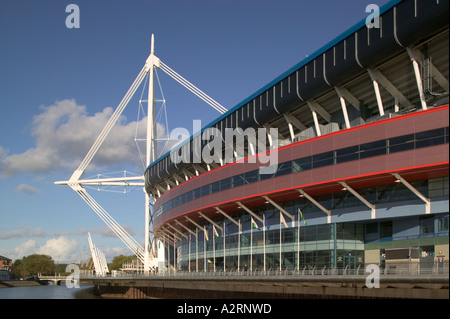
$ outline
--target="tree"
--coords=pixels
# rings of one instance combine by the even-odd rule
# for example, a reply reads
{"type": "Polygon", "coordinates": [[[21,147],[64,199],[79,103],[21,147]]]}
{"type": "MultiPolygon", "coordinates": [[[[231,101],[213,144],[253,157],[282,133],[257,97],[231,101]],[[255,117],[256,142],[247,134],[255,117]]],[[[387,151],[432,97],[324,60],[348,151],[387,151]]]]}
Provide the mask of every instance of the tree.
{"type": "Polygon", "coordinates": [[[136,260],[136,256],[125,256],[121,255],[119,256],[115,256],[112,261],[112,263],[108,265],[108,267],[110,271],[115,270],[120,270],[121,267],[122,269],[122,265],[127,262],[132,262],[135,258],[136,260]]]}
{"type": "Polygon", "coordinates": [[[21,259],[16,259],[13,264],[12,268],[14,276],[17,277],[23,277],[24,275],[22,273],[23,269],[22,262],[24,257],[21,259]]]}
{"type": "Polygon", "coordinates": [[[16,260],[13,265],[13,271],[16,276],[24,277],[33,276],[38,275],[36,274],[50,275],[54,274],[55,270],[55,265],[53,260],[51,256],[38,254],[34,254],[24,257],[20,260],[16,260]]]}
{"type": "Polygon", "coordinates": [[[56,274],[66,275],[69,273],[66,273],[66,269],[68,265],[69,264],[56,264],[55,266],[55,270],[54,270],[56,274]]]}

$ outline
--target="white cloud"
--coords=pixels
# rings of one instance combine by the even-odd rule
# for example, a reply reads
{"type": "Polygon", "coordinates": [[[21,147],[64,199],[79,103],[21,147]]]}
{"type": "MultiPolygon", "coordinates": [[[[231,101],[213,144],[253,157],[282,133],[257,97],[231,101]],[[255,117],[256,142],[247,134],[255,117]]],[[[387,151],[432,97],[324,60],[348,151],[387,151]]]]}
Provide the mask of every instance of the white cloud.
{"type": "Polygon", "coordinates": [[[37,229],[32,230],[27,226],[18,226],[11,230],[5,231],[0,228],[0,239],[11,239],[16,238],[35,237],[46,237],[47,233],[44,229],[40,228],[35,228],[37,229]]]}
{"type": "MultiPolygon", "coordinates": [[[[95,228],[89,228],[91,229],[85,228],[81,228],[77,231],[80,235],[84,235],[88,233],[99,235],[102,237],[118,238],[116,234],[108,227],[99,227],[95,228]]],[[[134,230],[129,226],[127,225],[121,225],[126,232],[131,236],[134,236],[135,234],[134,230]]]]}
{"type": "Polygon", "coordinates": [[[74,239],[70,240],[65,237],[61,236],[62,237],[50,239],[46,241],[45,245],[41,246],[37,251],[38,254],[43,254],[51,256],[54,261],[58,263],[67,262],[72,262],[77,261],[78,255],[79,246],[78,242],[74,239]]]}
{"type": "Polygon", "coordinates": [[[38,243],[34,240],[29,240],[25,242],[14,248],[13,255],[9,258],[13,259],[17,259],[33,254],[35,254],[39,247],[38,243]]]}
{"type": "MultiPolygon", "coordinates": [[[[43,242],[39,242],[34,239],[29,239],[12,249],[0,249],[0,254],[4,255],[14,260],[19,259],[34,254],[43,254],[51,256],[55,263],[78,263],[80,258],[80,252],[82,260],[90,258],[90,250],[86,248],[86,238],[80,242],[74,239],[69,239],[65,236],[59,236],[57,237],[50,238],[43,242]],[[85,247],[82,250],[83,242],[85,247]]],[[[94,243],[105,255],[108,262],[110,262],[116,256],[123,255],[128,256],[133,255],[133,252],[122,244],[116,247],[106,247],[102,245],[98,246],[94,237],[93,239],[94,243]]],[[[31,232],[29,228],[24,231],[29,235],[38,233],[43,230],[39,228],[31,232]]],[[[25,226],[22,230],[26,228],[25,226]]]]}
{"type": "Polygon", "coordinates": [[[28,237],[30,234],[30,228],[25,226],[19,226],[15,228],[15,229],[7,231],[1,231],[0,234],[0,239],[7,239],[24,237],[28,237]]]}
{"type": "MultiPolygon", "coordinates": [[[[74,231],[56,231],[50,232],[40,227],[32,229],[28,226],[17,226],[10,230],[5,230],[0,227],[0,239],[27,238],[37,238],[35,237],[43,238],[53,236],[61,237],[68,236],[83,236],[87,238],[87,233],[98,235],[104,238],[118,238],[116,234],[107,226],[102,227],[90,228],[86,228],[82,227],[74,231]]],[[[136,234],[133,228],[127,225],[123,225],[124,230],[131,236],[135,236],[136,234]]]]}
{"type": "Polygon", "coordinates": [[[42,254],[51,256],[53,260],[57,263],[63,263],[78,262],[79,254],[79,243],[75,240],[70,240],[62,236],[57,238],[53,238],[46,241],[44,245],[40,245],[37,241],[31,239],[17,246],[10,254],[10,258],[15,259],[19,259],[29,255],[36,254],[42,254]]]}
{"type": "Polygon", "coordinates": [[[38,188],[25,184],[21,184],[16,188],[16,192],[21,192],[25,193],[30,196],[35,194],[39,192],[40,191],[38,188]]]}
{"type": "MultiPolygon", "coordinates": [[[[58,101],[53,105],[40,107],[41,112],[34,117],[32,125],[32,135],[36,140],[35,146],[19,154],[9,154],[5,148],[0,145],[0,177],[9,177],[21,173],[45,173],[57,169],[73,170],[78,166],[113,113],[113,109],[109,107],[104,108],[102,112],[90,116],[87,112],[85,106],[79,105],[73,100],[65,100],[58,101]]],[[[146,124],[145,118],[127,123],[125,116],[121,116],[94,158],[90,167],[92,169],[117,164],[122,166],[126,164],[141,168],[136,146],[134,140],[137,125],[139,131],[137,136],[145,136],[146,124]]],[[[158,128],[158,132],[164,131],[158,128]]]]}

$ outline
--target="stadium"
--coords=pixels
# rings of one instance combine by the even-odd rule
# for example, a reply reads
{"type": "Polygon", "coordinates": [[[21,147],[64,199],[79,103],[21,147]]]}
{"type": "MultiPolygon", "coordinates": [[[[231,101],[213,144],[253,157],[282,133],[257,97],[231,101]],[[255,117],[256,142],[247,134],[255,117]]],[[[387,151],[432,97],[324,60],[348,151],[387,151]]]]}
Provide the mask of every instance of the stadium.
{"type": "Polygon", "coordinates": [[[380,14],[372,24],[362,21],[294,66],[192,136],[150,164],[145,171],[145,190],[154,201],[152,218],[153,234],[160,242],[160,250],[164,252],[164,268],[196,272],[210,271],[331,270],[354,272],[369,264],[375,264],[390,272],[436,273],[448,270],[449,248],[449,186],[448,175],[449,153],[449,33],[448,1],[406,0],[391,2],[380,8],[380,14]]]}

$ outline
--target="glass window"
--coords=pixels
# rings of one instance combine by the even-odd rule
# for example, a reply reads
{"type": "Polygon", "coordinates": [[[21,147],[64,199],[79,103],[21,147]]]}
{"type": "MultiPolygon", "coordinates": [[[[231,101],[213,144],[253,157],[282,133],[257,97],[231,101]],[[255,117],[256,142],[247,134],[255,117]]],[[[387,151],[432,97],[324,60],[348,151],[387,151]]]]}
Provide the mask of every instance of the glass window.
{"type": "Polygon", "coordinates": [[[198,188],[194,190],[194,198],[200,198],[201,196],[201,188],[198,188]]]}
{"type": "Polygon", "coordinates": [[[359,145],[355,145],[357,146],[353,146],[337,150],[336,151],[336,163],[340,163],[349,161],[358,160],[359,156],[359,145]]]}
{"type": "Polygon", "coordinates": [[[232,178],[233,187],[242,186],[244,183],[244,179],[243,174],[238,175],[234,176],[232,178]]]}
{"type": "Polygon", "coordinates": [[[313,155],[313,168],[316,168],[325,166],[329,165],[333,165],[334,161],[334,152],[332,151],[323,153],[313,155]]]}
{"type": "Polygon", "coordinates": [[[206,196],[210,194],[211,194],[210,189],[210,184],[206,185],[202,187],[201,188],[201,196],[206,196]]]}
{"type": "Polygon", "coordinates": [[[362,144],[360,146],[360,159],[361,159],[374,156],[386,154],[386,140],[380,140],[382,141],[378,141],[362,144]]]}
{"type": "Polygon", "coordinates": [[[244,175],[244,180],[246,184],[252,183],[258,181],[258,170],[253,170],[255,171],[246,172],[244,175]]]}
{"type": "MultiPolygon", "coordinates": [[[[329,225],[317,225],[316,228],[316,240],[328,240],[332,239],[331,234],[331,226],[329,225]]],[[[305,228],[301,228],[300,233],[303,229],[305,228]]],[[[303,223],[302,224],[303,226],[303,223]]]]}
{"type": "Polygon", "coordinates": [[[366,233],[377,233],[378,231],[378,222],[374,222],[372,223],[368,223],[366,226],[366,233]]]}
{"type": "Polygon", "coordinates": [[[393,153],[412,149],[414,148],[414,134],[410,134],[406,135],[392,138],[389,139],[389,153],[393,153]]]}
{"type": "Polygon", "coordinates": [[[219,191],[220,191],[220,181],[218,181],[211,184],[211,193],[215,193],[219,191]]]}
{"type": "Polygon", "coordinates": [[[227,178],[223,180],[220,183],[220,189],[221,191],[229,189],[231,186],[231,178],[227,178]]]}
{"type": "Polygon", "coordinates": [[[277,172],[273,173],[272,172],[268,174],[259,174],[259,180],[264,180],[269,179],[273,177],[275,177],[276,173],[277,172]]]}
{"type": "Polygon", "coordinates": [[[380,223],[380,238],[391,238],[392,236],[392,221],[386,221],[380,223]]]}
{"type": "Polygon", "coordinates": [[[428,196],[431,197],[448,196],[449,192],[448,193],[449,187],[449,181],[448,177],[449,176],[445,177],[429,179],[428,184],[428,196]]]}
{"type": "Polygon", "coordinates": [[[292,163],[293,162],[290,161],[286,162],[278,164],[278,168],[275,174],[275,176],[280,176],[284,175],[289,174],[292,172],[292,163]]]}
{"type": "Polygon", "coordinates": [[[439,128],[441,129],[437,129],[423,132],[416,133],[416,148],[426,147],[431,146],[437,145],[446,143],[445,142],[445,132],[443,128],[439,128]]]}
{"type": "Polygon", "coordinates": [[[304,170],[308,170],[312,168],[312,156],[307,156],[309,157],[306,157],[298,159],[292,161],[292,171],[293,173],[302,171],[304,170]]]}
{"type": "Polygon", "coordinates": [[[420,234],[425,234],[434,233],[434,216],[420,216],[419,222],[420,226],[420,234]]]}
{"type": "Polygon", "coordinates": [[[438,221],[438,231],[448,231],[449,229],[449,216],[444,216],[446,217],[439,218],[438,221]]]}

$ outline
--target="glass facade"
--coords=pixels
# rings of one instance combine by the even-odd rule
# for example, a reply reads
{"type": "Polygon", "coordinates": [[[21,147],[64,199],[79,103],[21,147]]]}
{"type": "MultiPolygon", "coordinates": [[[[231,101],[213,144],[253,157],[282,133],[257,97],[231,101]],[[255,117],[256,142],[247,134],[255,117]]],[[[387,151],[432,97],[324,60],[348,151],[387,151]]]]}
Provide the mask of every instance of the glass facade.
{"type": "MultiPolygon", "coordinates": [[[[322,269],[323,267],[332,268],[336,265],[339,269],[343,267],[345,255],[355,257],[357,265],[362,264],[364,260],[364,224],[345,223],[347,224],[335,224],[304,226],[289,228],[282,228],[266,230],[255,229],[238,234],[234,234],[227,236],[213,237],[210,226],[208,240],[204,238],[203,232],[198,232],[198,243],[193,235],[188,239],[184,239],[182,245],[177,247],[177,259],[178,267],[183,270],[188,270],[189,261],[191,269],[206,270],[210,271],[214,270],[214,260],[216,271],[224,270],[224,242],[225,244],[225,268],[229,271],[240,269],[264,270],[264,263],[267,270],[279,270],[281,261],[281,269],[297,270],[297,268],[310,270],[315,267],[322,269]],[[297,244],[300,230],[300,245],[297,244]],[[297,259],[300,250],[300,260],[297,259]]],[[[173,249],[169,253],[169,259],[173,261],[173,249]]]]}
{"type": "MultiPolygon", "coordinates": [[[[223,230],[216,229],[219,236],[215,237],[212,225],[208,223],[205,227],[207,239],[202,231],[197,230],[196,235],[190,235],[178,242],[175,254],[171,245],[167,245],[168,262],[172,265],[175,257],[177,269],[197,271],[220,271],[224,269],[231,272],[238,269],[259,270],[277,270],[282,269],[306,271],[338,268],[340,272],[346,268],[353,271],[365,264],[365,244],[377,242],[391,242],[396,240],[428,238],[436,236],[448,236],[448,211],[438,215],[422,215],[410,216],[406,219],[368,220],[314,225],[314,212],[319,209],[304,198],[297,199],[278,203],[289,213],[295,216],[294,222],[284,215],[288,228],[280,221],[280,211],[269,204],[252,208],[253,212],[266,221],[266,229],[260,221],[256,221],[258,228],[251,228],[252,217],[244,211],[238,211],[229,214],[241,225],[241,234],[237,225],[219,215],[215,221],[223,230]],[[405,230],[405,224],[412,230],[405,236],[400,236],[399,230],[405,230]],[[305,221],[297,215],[298,208],[302,211],[305,221]]],[[[401,183],[395,184],[372,187],[359,191],[366,198],[375,203],[392,203],[392,210],[417,197],[401,183]]],[[[361,201],[355,200],[349,191],[315,197],[323,205],[331,208],[360,207],[362,211],[365,207],[361,201]]],[[[411,182],[423,194],[428,194],[430,198],[448,196],[448,177],[411,182]]],[[[337,209],[334,214],[340,214],[337,209]]]]}

